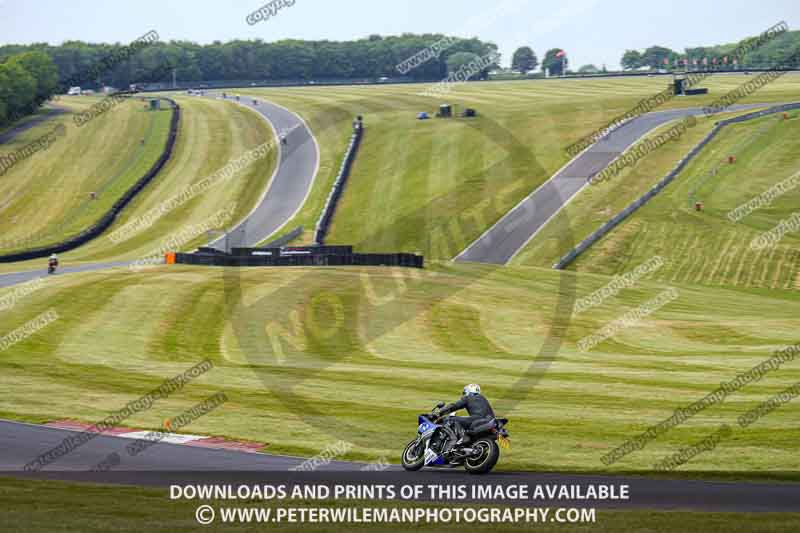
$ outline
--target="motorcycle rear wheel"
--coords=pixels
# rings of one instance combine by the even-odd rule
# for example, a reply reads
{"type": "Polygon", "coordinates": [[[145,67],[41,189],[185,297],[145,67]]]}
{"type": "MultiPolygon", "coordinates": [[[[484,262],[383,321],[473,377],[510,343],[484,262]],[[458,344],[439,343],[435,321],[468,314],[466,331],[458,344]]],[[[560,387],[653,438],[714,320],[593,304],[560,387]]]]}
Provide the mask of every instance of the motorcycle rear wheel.
{"type": "Polygon", "coordinates": [[[471,474],[485,474],[491,471],[498,461],[500,453],[499,447],[494,439],[487,438],[480,438],[470,446],[474,449],[479,449],[480,453],[476,456],[467,458],[464,463],[465,470],[471,474]]]}
{"type": "Polygon", "coordinates": [[[419,470],[424,466],[425,456],[424,452],[425,448],[424,444],[414,439],[406,446],[402,454],[401,463],[404,469],[408,471],[415,471],[419,470]]]}

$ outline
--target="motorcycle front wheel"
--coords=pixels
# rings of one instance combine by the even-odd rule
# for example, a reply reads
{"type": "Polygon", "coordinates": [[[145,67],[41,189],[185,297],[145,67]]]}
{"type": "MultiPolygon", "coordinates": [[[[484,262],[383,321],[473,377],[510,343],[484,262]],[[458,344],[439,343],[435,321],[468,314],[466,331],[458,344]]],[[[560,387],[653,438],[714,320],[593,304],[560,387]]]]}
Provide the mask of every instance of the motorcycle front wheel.
{"type": "Polygon", "coordinates": [[[466,471],[472,474],[485,474],[491,471],[498,461],[500,453],[499,447],[494,439],[486,438],[481,438],[474,442],[471,446],[476,452],[473,456],[467,458],[464,464],[466,471]]]}
{"type": "Polygon", "coordinates": [[[406,446],[402,454],[401,463],[404,469],[408,471],[416,471],[420,469],[424,466],[425,454],[425,447],[423,443],[414,439],[406,446]]]}

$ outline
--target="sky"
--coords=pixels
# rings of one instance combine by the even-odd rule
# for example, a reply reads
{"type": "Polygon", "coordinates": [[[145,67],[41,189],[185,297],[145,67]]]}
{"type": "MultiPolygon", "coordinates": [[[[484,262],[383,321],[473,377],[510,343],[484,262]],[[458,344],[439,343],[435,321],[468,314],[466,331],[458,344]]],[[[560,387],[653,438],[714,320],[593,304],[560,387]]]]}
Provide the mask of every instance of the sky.
{"type": "Polygon", "coordinates": [[[734,42],[760,32],[783,19],[792,31],[800,26],[800,0],[668,0],[663,2],[622,0],[294,0],[294,5],[284,7],[273,18],[251,25],[246,22],[246,16],[265,4],[267,0],[146,0],[107,2],[92,0],[0,0],[0,44],[43,42],[58,44],[67,40],[128,43],[154,29],[162,40],[188,40],[200,43],[238,39],[261,39],[268,42],[288,38],[315,40],[350,40],[374,34],[439,33],[463,37],[476,37],[497,44],[503,57],[502,64],[507,66],[516,47],[530,45],[541,59],[549,48],[566,49],[572,68],[591,63],[599,67],[618,68],[620,59],[626,49],[643,49],[656,44],[680,51],[688,47],[734,42]]]}

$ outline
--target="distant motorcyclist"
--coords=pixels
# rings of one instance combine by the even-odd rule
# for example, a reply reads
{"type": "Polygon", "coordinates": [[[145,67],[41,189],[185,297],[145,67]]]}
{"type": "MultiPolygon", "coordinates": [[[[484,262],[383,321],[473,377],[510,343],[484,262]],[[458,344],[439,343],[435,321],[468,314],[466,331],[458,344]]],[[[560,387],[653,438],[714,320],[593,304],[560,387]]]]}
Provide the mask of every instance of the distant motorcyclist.
{"type": "Polygon", "coordinates": [[[479,384],[470,384],[464,387],[462,398],[451,404],[443,408],[439,412],[439,416],[442,417],[450,413],[466,408],[469,415],[465,417],[459,416],[452,416],[448,420],[452,421],[463,429],[462,434],[459,440],[456,444],[461,445],[471,441],[470,430],[485,422],[495,418],[494,413],[488,400],[481,394],[481,390],[479,384]]]}
{"type": "Polygon", "coordinates": [[[58,259],[56,254],[52,254],[49,258],[48,263],[48,273],[52,274],[53,273],[54,273],[58,265],[59,264],[58,259]]]}

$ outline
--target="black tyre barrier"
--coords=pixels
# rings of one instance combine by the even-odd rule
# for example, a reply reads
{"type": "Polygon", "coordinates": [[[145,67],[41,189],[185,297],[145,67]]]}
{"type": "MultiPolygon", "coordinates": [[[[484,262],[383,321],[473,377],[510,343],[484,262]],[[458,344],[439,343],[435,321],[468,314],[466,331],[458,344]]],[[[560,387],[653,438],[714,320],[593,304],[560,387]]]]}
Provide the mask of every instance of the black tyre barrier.
{"type": "Polygon", "coordinates": [[[776,106],[760,111],[753,112],[717,122],[712,130],[663,178],[653,187],[591,234],[555,264],[552,268],[561,270],[567,267],[580,255],[625,220],[638,209],[659,193],[684,169],[686,165],[700,153],[710,141],[714,139],[721,130],[730,124],[742,122],[768,115],[795,109],[800,109],[800,102],[776,106]]]}
{"type": "Polygon", "coordinates": [[[323,245],[326,237],[339,199],[343,191],[354,161],[363,136],[364,126],[359,120],[354,127],[354,132],[344,158],[341,165],[340,170],[327,199],[316,227],[315,236],[315,242],[319,245],[323,245]]]}
{"type": "Polygon", "coordinates": [[[307,247],[259,248],[233,248],[231,255],[214,249],[202,248],[194,253],[175,253],[175,264],[228,267],[331,266],[384,266],[424,268],[424,256],[408,253],[393,253],[381,254],[375,253],[361,254],[352,252],[352,246],[311,246],[307,247]]]}
{"type": "Polygon", "coordinates": [[[117,200],[109,210],[94,224],[77,235],[59,243],[43,247],[35,248],[0,256],[0,264],[46,257],[54,253],[63,253],[77,248],[98,237],[110,227],[111,227],[120,213],[157,175],[172,156],[180,122],[180,106],[173,100],[169,98],[159,98],[170,103],[173,109],[168,137],[162,154],[149,170],[117,200]]]}

